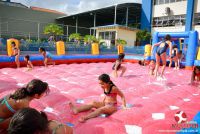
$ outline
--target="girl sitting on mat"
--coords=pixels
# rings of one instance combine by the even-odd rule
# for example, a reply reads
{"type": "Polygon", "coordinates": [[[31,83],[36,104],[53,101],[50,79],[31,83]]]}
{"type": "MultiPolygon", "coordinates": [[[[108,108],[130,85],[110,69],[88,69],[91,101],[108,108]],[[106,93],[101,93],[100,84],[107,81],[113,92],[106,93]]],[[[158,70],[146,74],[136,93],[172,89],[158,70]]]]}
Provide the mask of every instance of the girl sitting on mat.
{"type": "Polygon", "coordinates": [[[122,77],[126,70],[126,67],[125,66],[121,66],[123,60],[125,55],[124,53],[120,53],[117,60],[116,59],[115,63],[112,68],[114,77],[118,77],[118,75],[117,71],[120,70],[121,70],[120,78],[121,77],[122,77]]]}
{"type": "Polygon", "coordinates": [[[47,83],[42,81],[38,79],[34,79],[28,83],[27,86],[17,90],[12,94],[4,97],[0,100],[0,130],[3,129],[7,129],[11,118],[17,110],[27,107],[29,107],[29,103],[34,99],[40,99],[43,95],[48,93],[49,91],[48,85],[47,83]]]}
{"type": "Polygon", "coordinates": [[[24,58],[25,63],[26,62],[28,70],[29,70],[33,69],[33,65],[30,60],[30,56],[28,55],[27,54],[24,58]]]}
{"type": "Polygon", "coordinates": [[[195,81],[200,81],[200,66],[194,66],[191,78],[191,83],[193,83],[195,81]]]}
{"type": "Polygon", "coordinates": [[[80,118],[79,120],[80,122],[84,122],[89,119],[92,118],[99,116],[101,114],[108,114],[110,115],[117,111],[117,95],[121,96],[123,108],[126,108],[126,102],[125,97],[123,94],[115,85],[110,79],[109,75],[105,74],[101,74],[103,75],[100,75],[98,79],[99,79],[99,83],[103,90],[105,95],[105,97],[102,102],[94,102],[91,104],[85,105],[78,107],[77,107],[73,104],[70,101],[69,105],[73,113],[76,114],[80,112],[86,111],[92,109],[92,108],[96,108],[96,110],[92,112],[87,115],[80,118]]]}
{"type": "Polygon", "coordinates": [[[55,63],[52,59],[52,54],[46,51],[45,48],[41,47],[40,46],[39,51],[44,57],[44,64],[46,68],[48,65],[48,64],[52,64],[55,65],[55,63]]]}
{"type": "Polygon", "coordinates": [[[72,128],[53,120],[48,120],[47,115],[43,112],[39,112],[36,110],[32,108],[23,108],[15,113],[10,122],[10,124],[8,129],[8,133],[11,134],[72,134],[73,132],[72,128]]]}

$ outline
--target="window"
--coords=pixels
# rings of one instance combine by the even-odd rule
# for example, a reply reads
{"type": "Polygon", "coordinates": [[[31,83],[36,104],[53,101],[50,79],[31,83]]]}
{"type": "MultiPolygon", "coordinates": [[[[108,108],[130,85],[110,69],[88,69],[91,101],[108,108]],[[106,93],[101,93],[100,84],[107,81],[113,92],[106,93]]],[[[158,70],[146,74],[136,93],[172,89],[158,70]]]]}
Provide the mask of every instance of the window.
{"type": "Polygon", "coordinates": [[[170,0],[170,4],[171,3],[175,2],[175,0],[170,0]]]}
{"type": "Polygon", "coordinates": [[[165,0],[165,4],[168,4],[170,1],[171,0],[165,0]]]}
{"type": "Polygon", "coordinates": [[[174,16],[162,17],[157,17],[153,18],[153,27],[161,27],[176,26],[180,26],[185,25],[185,15],[178,15],[174,16]]]}
{"type": "Polygon", "coordinates": [[[164,4],[165,2],[165,0],[159,0],[159,4],[164,4]]]}

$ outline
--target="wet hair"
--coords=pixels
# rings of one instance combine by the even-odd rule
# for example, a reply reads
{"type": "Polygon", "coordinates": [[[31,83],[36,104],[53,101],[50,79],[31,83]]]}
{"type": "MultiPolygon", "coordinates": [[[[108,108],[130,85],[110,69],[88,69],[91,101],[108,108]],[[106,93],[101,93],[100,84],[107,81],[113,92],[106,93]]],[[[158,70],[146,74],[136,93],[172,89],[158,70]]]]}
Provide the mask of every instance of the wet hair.
{"type": "Polygon", "coordinates": [[[144,66],[144,61],[143,63],[140,59],[138,62],[138,64],[144,66]]]}
{"type": "Polygon", "coordinates": [[[26,55],[25,58],[29,61],[30,60],[30,56],[28,55],[26,55]]]}
{"type": "Polygon", "coordinates": [[[200,66],[195,66],[194,69],[195,71],[196,69],[200,71],[200,66]]]}
{"type": "Polygon", "coordinates": [[[172,48],[175,49],[173,48],[178,48],[178,47],[175,43],[172,48]]]}
{"type": "Polygon", "coordinates": [[[15,48],[16,45],[14,41],[11,43],[15,48]]]}
{"type": "Polygon", "coordinates": [[[14,114],[10,122],[8,129],[8,134],[30,134],[43,133],[48,132],[48,120],[46,114],[42,112],[38,112],[38,111],[32,108],[24,108],[22,109],[21,109],[14,114]]]}
{"type": "Polygon", "coordinates": [[[167,34],[164,39],[165,39],[165,41],[171,40],[171,36],[168,34],[167,34]]]}
{"type": "Polygon", "coordinates": [[[182,54],[182,50],[181,50],[177,53],[182,54]]]}
{"type": "Polygon", "coordinates": [[[124,53],[120,53],[118,56],[118,60],[123,60],[125,56],[125,54],[124,53]]]}
{"type": "Polygon", "coordinates": [[[110,76],[107,74],[102,74],[97,78],[100,80],[105,83],[107,83],[115,85],[110,79],[110,76]]]}
{"type": "Polygon", "coordinates": [[[45,48],[41,47],[40,46],[39,51],[45,52],[46,51],[45,48]]]}
{"type": "Polygon", "coordinates": [[[22,99],[26,97],[31,97],[37,94],[40,95],[43,93],[44,93],[48,94],[49,92],[48,84],[47,83],[42,81],[38,79],[34,79],[28,83],[26,87],[23,87],[14,92],[14,94],[12,94],[11,93],[10,98],[17,100],[22,99]]]}

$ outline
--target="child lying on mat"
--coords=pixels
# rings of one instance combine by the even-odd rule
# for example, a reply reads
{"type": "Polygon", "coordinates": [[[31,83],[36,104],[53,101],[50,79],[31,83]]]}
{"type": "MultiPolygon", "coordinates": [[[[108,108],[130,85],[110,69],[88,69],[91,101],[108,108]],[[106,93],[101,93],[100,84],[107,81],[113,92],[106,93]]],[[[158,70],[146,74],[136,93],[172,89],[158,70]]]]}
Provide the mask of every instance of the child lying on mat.
{"type": "Polygon", "coordinates": [[[87,115],[80,118],[79,120],[80,122],[84,122],[89,119],[92,118],[99,116],[101,114],[108,114],[110,115],[117,111],[117,95],[119,95],[120,96],[122,100],[124,110],[126,107],[126,103],[125,96],[123,94],[115,85],[110,79],[109,75],[105,74],[103,74],[99,76],[99,83],[103,90],[105,95],[105,97],[102,102],[93,102],[92,104],[84,105],[83,105],[79,107],[74,106],[70,101],[69,105],[73,113],[76,114],[80,112],[86,111],[92,109],[92,108],[96,108],[96,110],[92,112],[87,115]]]}
{"type": "Polygon", "coordinates": [[[191,83],[193,83],[195,81],[200,81],[200,66],[194,66],[191,78],[191,83]]]}
{"type": "Polygon", "coordinates": [[[72,134],[73,132],[72,128],[53,120],[48,120],[47,115],[43,112],[39,112],[36,110],[32,108],[24,108],[17,111],[12,118],[8,129],[8,133],[11,134],[72,134]]]}

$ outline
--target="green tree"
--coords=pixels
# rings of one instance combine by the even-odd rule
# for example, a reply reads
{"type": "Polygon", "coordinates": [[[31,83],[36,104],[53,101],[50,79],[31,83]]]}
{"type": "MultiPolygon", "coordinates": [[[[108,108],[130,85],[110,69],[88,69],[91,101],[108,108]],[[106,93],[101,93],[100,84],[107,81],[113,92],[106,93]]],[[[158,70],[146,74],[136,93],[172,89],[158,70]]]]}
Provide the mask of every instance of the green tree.
{"type": "Polygon", "coordinates": [[[60,26],[56,24],[49,24],[45,26],[44,30],[44,34],[49,35],[55,37],[56,37],[57,40],[57,36],[62,35],[63,35],[63,28],[60,26]]]}
{"type": "Polygon", "coordinates": [[[74,42],[78,45],[79,45],[82,38],[83,37],[79,34],[81,33],[72,33],[71,35],[70,33],[69,40],[74,40],[74,42]]]}
{"type": "Polygon", "coordinates": [[[119,38],[119,39],[116,40],[117,45],[126,45],[128,43],[124,40],[119,38]]]}
{"type": "Polygon", "coordinates": [[[96,36],[90,35],[85,35],[84,38],[84,42],[86,42],[90,44],[95,43],[99,43],[100,40],[95,37],[96,36]]]}
{"type": "Polygon", "coordinates": [[[150,41],[151,37],[151,33],[146,30],[139,30],[136,34],[136,41],[139,43],[141,43],[141,41],[150,41]]]}

